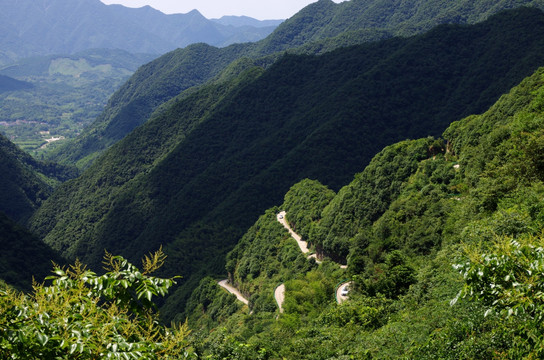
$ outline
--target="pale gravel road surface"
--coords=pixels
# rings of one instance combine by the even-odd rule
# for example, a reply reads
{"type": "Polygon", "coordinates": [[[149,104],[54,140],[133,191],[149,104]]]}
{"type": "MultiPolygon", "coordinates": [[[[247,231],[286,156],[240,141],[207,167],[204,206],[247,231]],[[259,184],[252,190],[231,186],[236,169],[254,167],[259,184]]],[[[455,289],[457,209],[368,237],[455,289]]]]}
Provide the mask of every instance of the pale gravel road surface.
{"type": "Polygon", "coordinates": [[[278,214],[277,215],[277,220],[288,230],[290,234],[297,242],[302,252],[305,254],[309,253],[308,245],[307,242],[303,241],[300,235],[296,234],[291,228],[287,222],[286,218],[285,217],[286,213],[287,212],[283,211],[278,214]]]}
{"type": "Polygon", "coordinates": [[[275,290],[275,294],[274,294],[279,310],[280,313],[283,313],[283,307],[282,307],[285,297],[285,284],[280,284],[275,290]]]}
{"type": "MultiPolygon", "coordinates": [[[[306,254],[310,252],[308,248],[308,243],[302,240],[301,236],[294,232],[292,228],[289,225],[286,219],[286,211],[281,212],[277,214],[277,219],[289,232],[292,237],[296,240],[299,247],[304,254],[306,254]]],[[[308,260],[310,258],[314,258],[319,265],[322,262],[317,259],[317,255],[315,253],[313,254],[308,256],[308,260]]],[[[341,265],[339,266],[343,269],[347,269],[347,265],[341,265]]]]}
{"type": "Polygon", "coordinates": [[[247,305],[248,305],[248,301],[239,291],[239,290],[229,284],[228,283],[228,279],[224,279],[226,280],[219,281],[218,284],[232,294],[234,294],[237,298],[240,301],[247,305]]]}

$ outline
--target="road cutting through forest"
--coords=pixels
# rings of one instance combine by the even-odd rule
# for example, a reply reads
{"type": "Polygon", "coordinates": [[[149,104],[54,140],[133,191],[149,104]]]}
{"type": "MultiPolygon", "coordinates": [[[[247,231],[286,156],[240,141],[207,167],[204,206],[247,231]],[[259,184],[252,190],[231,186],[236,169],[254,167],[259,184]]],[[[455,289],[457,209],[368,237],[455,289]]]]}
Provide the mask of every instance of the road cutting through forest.
{"type": "Polygon", "coordinates": [[[239,290],[232,286],[228,284],[228,279],[224,279],[226,280],[219,281],[218,284],[225,289],[230,293],[235,295],[239,301],[240,301],[247,305],[249,304],[249,301],[241,294],[239,290]]]}
{"type": "MultiPolygon", "coordinates": [[[[292,230],[285,217],[287,212],[283,211],[277,214],[277,221],[281,223],[289,232],[292,238],[295,239],[301,251],[305,254],[310,253],[307,242],[303,241],[301,236],[292,230]]],[[[230,293],[235,295],[237,299],[247,305],[250,303],[240,292],[240,291],[228,283],[228,279],[225,280],[219,281],[218,284],[230,293]]],[[[283,304],[285,297],[285,284],[280,284],[275,290],[274,297],[279,309],[279,313],[283,313],[283,304]]],[[[336,292],[336,299],[339,304],[348,299],[347,293],[343,290],[351,283],[347,282],[340,285],[336,292]]],[[[315,253],[307,256],[309,258],[314,258],[319,265],[322,261],[317,260],[317,256],[315,253]]],[[[347,265],[340,265],[341,268],[347,268],[347,265]]]]}
{"type": "MultiPolygon", "coordinates": [[[[301,251],[305,254],[310,253],[307,242],[302,240],[302,237],[293,230],[288,223],[286,219],[286,211],[283,211],[277,214],[277,219],[289,232],[292,238],[295,239],[301,251]]],[[[323,261],[318,260],[315,253],[308,256],[308,259],[314,258],[319,265],[323,261]]],[[[348,265],[343,265],[339,264],[340,268],[346,269],[348,265]]]]}
{"type": "MultiPolygon", "coordinates": [[[[302,237],[293,230],[288,223],[286,217],[286,211],[282,211],[277,214],[277,221],[281,223],[289,232],[292,238],[295,239],[301,251],[305,254],[310,253],[307,242],[302,240],[302,237]]],[[[278,305],[280,313],[284,312],[282,307],[285,296],[285,288],[284,284],[282,284],[276,288],[275,295],[275,299],[278,305]]],[[[342,290],[349,285],[349,282],[343,284],[337,289],[336,298],[338,303],[344,302],[348,298],[347,294],[342,295],[342,290]]],[[[308,259],[314,258],[319,265],[322,262],[317,259],[317,255],[315,253],[308,256],[308,259]]],[[[348,265],[341,265],[339,264],[341,268],[346,269],[348,265]]]]}
{"type": "MultiPolygon", "coordinates": [[[[289,232],[292,238],[295,239],[301,251],[305,254],[311,253],[310,252],[308,248],[308,244],[307,242],[302,240],[302,237],[293,231],[293,230],[288,223],[285,217],[286,213],[287,212],[283,211],[278,214],[277,215],[277,219],[289,232]]],[[[310,258],[315,258],[317,263],[321,263],[321,261],[317,260],[317,256],[316,254],[312,254],[307,257],[310,258]]]]}

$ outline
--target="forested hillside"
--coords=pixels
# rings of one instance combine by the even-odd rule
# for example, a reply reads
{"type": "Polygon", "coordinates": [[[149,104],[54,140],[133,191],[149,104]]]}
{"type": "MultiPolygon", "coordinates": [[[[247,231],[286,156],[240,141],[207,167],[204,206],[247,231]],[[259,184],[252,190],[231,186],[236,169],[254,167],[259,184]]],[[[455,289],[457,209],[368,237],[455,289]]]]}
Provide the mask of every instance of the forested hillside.
{"type": "MultiPolygon", "coordinates": [[[[79,139],[54,154],[69,166],[39,162],[0,134],[0,357],[25,359],[172,358],[228,360],[467,359],[539,359],[544,357],[544,232],[544,13],[540,1],[433,1],[353,0],[337,4],[321,0],[304,9],[262,42],[233,45],[223,49],[200,43],[169,53],[144,66],[111,98],[105,111],[79,139]],[[41,283],[51,260],[55,261],[53,276],[41,283]],[[30,291],[30,274],[38,278],[30,291]],[[10,285],[28,292],[18,294],[10,285]],[[74,265],[62,267],[65,258],[74,265]]],[[[102,63],[67,60],[29,63],[27,69],[71,76],[88,67],[102,69],[102,63]]],[[[51,0],[51,9],[66,0],[51,0]]],[[[29,8],[43,4],[20,2],[29,8]]],[[[154,31],[165,31],[160,22],[154,31]]]]}
{"type": "Polygon", "coordinates": [[[355,0],[347,1],[336,4],[329,0],[320,0],[310,5],[283,23],[269,36],[261,42],[261,46],[272,48],[276,51],[284,50],[329,38],[333,38],[343,46],[359,42],[356,38],[361,38],[365,41],[373,41],[394,36],[409,36],[421,33],[441,24],[472,24],[486,20],[490,16],[502,10],[515,8],[523,5],[544,9],[543,1],[477,0],[459,0],[454,2],[445,0],[396,1],[392,0],[355,0]]]}
{"type": "Polygon", "coordinates": [[[499,11],[525,5],[544,9],[543,0],[502,1],[488,0],[470,1],[466,0],[453,2],[432,0],[401,2],[390,0],[352,0],[337,4],[329,0],[322,0],[310,5],[282,24],[267,38],[255,43],[239,44],[220,49],[208,47],[200,44],[177,50],[158,59],[139,71],[114,97],[100,117],[75,141],[51,156],[52,160],[68,163],[77,163],[80,168],[85,168],[107,148],[149,119],[155,110],[185,90],[211,80],[236,59],[249,58],[243,61],[246,67],[252,65],[267,66],[280,57],[282,51],[310,54],[324,53],[340,47],[359,44],[397,36],[406,36],[424,32],[436,25],[446,23],[476,23],[499,11]]]}
{"type": "Polygon", "coordinates": [[[62,266],[64,262],[60,256],[38,238],[0,212],[0,246],[2,250],[0,257],[0,279],[20,290],[29,291],[32,289],[33,281],[41,281],[49,276],[53,267],[52,261],[62,266]]]}
{"type": "Polygon", "coordinates": [[[183,49],[169,53],[141,67],[110,99],[105,109],[95,121],[77,138],[52,154],[51,158],[63,163],[75,163],[82,167],[86,167],[106,149],[127,135],[138,126],[145,122],[160,105],[180,94],[184,90],[205,82],[217,74],[238,56],[241,50],[247,47],[246,45],[233,45],[225,49],[220,49],[204,44],[195,44],[183,49]]]}
{"type": "MultiPolygon", "coordinates": [[[[483,23],[472,26],[442,26],[423,35],[406,39],[396,39],[342,49],[320,56],[287,55],[266,70],[255,67],[235,77],[203,87],[173,103],[104,154],[81,177],[62,186],[39,208],[30,225],[48,244],[69,258],[77,257],[94,266],[100,263],[104,248],[134,259],[163,244],[170,259],[165,271],[182,274],[189,289],[201,275],[220,271],[225,253],[233,247],[237,238],[266,208],[279,203],[282,194],[294,183],[306,177],[317,179],[335,190],[344,184],[384,146],[399,140],[441,133],[451,121],[486,109],[501,95],[544,62],[544,15],[540,10],[524,8],[500,14],[483,23]]],[[[170,301],[184,301],[187,289],[183,289],[170,301]]]]}
{"type": "Polygon", "coordinates": [[[541,357],[543,348],[542,323],[542,229],[544,222],[543,121],[544,69],[539,69],[483,114],[471,116],[454,123],[443,133],[443,137],[404,141],[385,148],[346,186],[336,194],[317,182],[305,180],[291,187],[282,205],[269,209],[242,238],[228,257],[227,269],[233,282],[249,299],[249,309],[230,297],[209,278],[203,280],[188,302],[187,309],[195,347],[202,358],[320,359],[529,359],[541,357]],[[281,209],[287,211],[287,219],[315,249],[320,246],[332,254],[346,251],[349,267],[345,270],[325,255],[320,265],[302,255],[295,242],[275,217],[281,209]],[[339,304],[335,296],[337,284],[350,280],[348,301],[339,304]],[[274,288],[281,283],[286,287],[283,313],[279,313],[274,298],[274,288]]]}
{"type": "Polygon", "coordinates": [[[39,162],[34,159],[29,155],[22,151],[2,135],[0,135],[0,213],[4,213],[17,222],[24,223],[53,191],[53,188],[62,182],[74,177],[77,175],[77,170],[64,166],[60,166],[56,164],[39,162]]]}
{"type": "Polygon", "coordinates": [[[27,220],[60,183],[77,176],[77,169],[50,163],[45,163],[37,161],[17,147],[2,135],[0,135],[0,246],[2,250],[0,256],[0,282],[5,282],[20,290],[28,291],[32,289],[33,279],[44,279],[51,271],[53,261],[59,264],[63,263],[62,258],[54,251],[37,237],[26,230],[23,226],[27,220]]]}

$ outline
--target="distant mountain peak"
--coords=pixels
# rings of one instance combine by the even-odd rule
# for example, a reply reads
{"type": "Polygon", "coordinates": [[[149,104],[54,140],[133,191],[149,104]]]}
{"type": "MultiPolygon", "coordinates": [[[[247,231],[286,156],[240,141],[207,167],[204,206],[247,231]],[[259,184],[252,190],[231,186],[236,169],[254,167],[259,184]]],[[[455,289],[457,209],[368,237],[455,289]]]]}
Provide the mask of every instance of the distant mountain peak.
{"type": "Polygon", "coordinates": [[[193,10],[186,14],[166,14],[148,5],[138,8],[131,8],[116,4],[107,5],[98,0],[20,0],[16,1],[3,1],[0,16],[0,28],[3,35],[0,40],[0,65],[9,63],[25,57],[55,54],[70,54],[92,48],[117,48],[133,53],[147,53],[160,54],[195,43],[202,42],[215,46],[225,46],[235,42],[246,42],[260,40],[272,32],[274,27],[264,29],[258,21],[250,29],[230,26],[206,19],[198,10],[193,10]]]}

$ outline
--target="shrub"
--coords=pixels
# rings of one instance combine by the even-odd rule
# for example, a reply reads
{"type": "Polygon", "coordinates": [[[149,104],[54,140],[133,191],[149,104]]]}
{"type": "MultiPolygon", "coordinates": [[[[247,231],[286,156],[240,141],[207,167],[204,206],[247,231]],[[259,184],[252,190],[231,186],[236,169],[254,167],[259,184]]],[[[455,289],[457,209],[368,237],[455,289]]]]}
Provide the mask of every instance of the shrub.
{"type": "Polygon", "coordinates": [[[86,268],[78,261],[68,268],[54,267],[53,275],[45,280],[51,280],[51,285],[35,284],[31,296],[19,293],[5,286],[0,290],[0,358],[7,359],[177,359],[190,357],[185,339],[188,332],[187,325],[175,326],[170,329],[161,325],[154,310],[153,296],[164,296],[175,280],[158,278],[148,275],[163,265],[165,257],[160,249],[154,254],[144,257],[142,272],[122,257],[106,254],[104,263],[107,272],[100,276],[86,268]]]}

